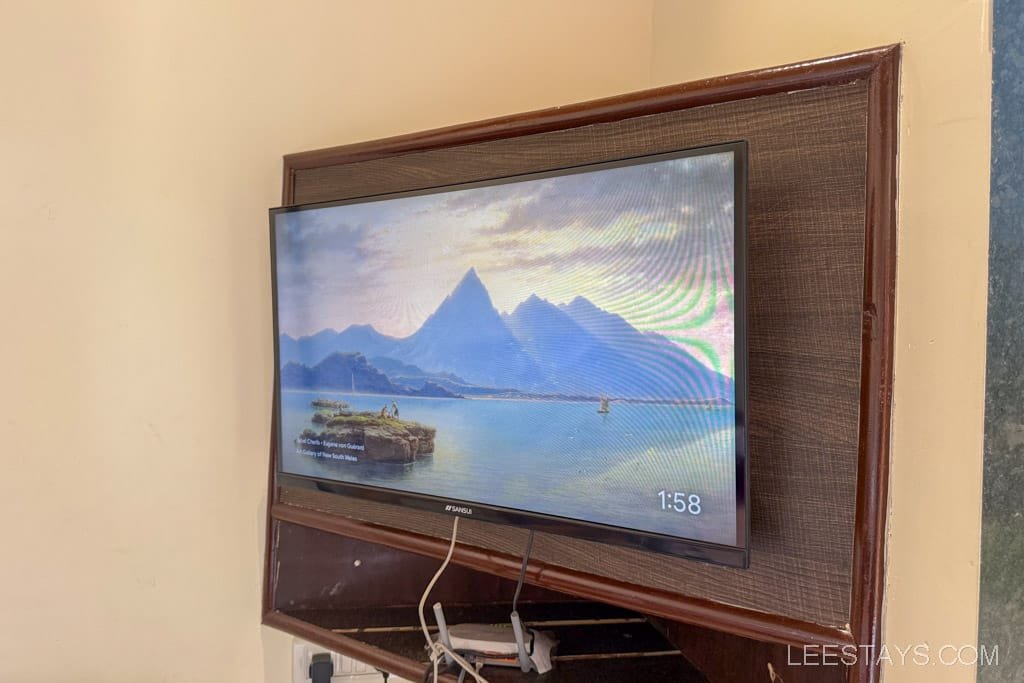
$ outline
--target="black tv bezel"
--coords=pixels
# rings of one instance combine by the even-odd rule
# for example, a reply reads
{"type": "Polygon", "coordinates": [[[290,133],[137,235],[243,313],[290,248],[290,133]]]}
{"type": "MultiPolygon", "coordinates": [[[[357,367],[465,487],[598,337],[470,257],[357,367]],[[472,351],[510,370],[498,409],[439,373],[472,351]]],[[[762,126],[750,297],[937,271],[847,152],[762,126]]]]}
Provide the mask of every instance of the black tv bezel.
{"type": "Polygon", "coordinates": [[[732,567],[747,568],[750,556],[748,447],[747,436],[748,365],[747,348],[747,266],[748,144],[744,139],[659,153],[626,157],[609,161],[567,166],[536,172],[496,177],[478,181],[440,185],[408,191],[364,195],[345,199],[280,207],[269,210],[274,343],[274,433],[278,436],[272,445],[277,484],[317,489],[341,495],[414,509],[454,515],[621,546],[629,547],[732,567]],[[734,297],[736,493],[736,545],[725,545],[535,512],[291,473],[284,471],[282,462],[283,432],[281,428],[280,343],[277,288],[276,217],[282,214],[478,188],[718,153],[732,152],[734,162],[734,297]]]}

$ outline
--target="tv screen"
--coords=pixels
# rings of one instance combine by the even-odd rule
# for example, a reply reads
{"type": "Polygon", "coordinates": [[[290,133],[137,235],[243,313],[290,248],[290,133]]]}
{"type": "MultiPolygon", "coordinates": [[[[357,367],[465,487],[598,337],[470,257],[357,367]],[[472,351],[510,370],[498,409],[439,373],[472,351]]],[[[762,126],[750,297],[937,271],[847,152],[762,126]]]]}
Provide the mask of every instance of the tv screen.
{"type": "Polygon", "coordinates": [[[745,252],[746,143],[732,143],[452,186],[271,210],[277,376],[278,472],[338,493],[738,566],[747,563],[745,447],[745,252]]]}

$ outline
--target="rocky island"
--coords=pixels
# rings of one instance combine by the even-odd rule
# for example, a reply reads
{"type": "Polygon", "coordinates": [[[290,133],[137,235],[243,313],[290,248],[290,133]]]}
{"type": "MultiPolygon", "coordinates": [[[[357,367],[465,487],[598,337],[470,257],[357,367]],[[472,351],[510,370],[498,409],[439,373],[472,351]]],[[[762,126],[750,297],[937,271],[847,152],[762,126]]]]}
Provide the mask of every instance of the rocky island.
{"type": "Polygon", "coordinates": [[[404,464],[413,462],[417,457],[433,454],[436,428],[390,416],[365,412],[351,412],[345,402],[317,399],[311,403],[317,410],[310,420],[315,424],[324,426],[322,430],[304,429],[297,441],[300,451],[316,457],[327,457],[341,460],[404,464]]]}

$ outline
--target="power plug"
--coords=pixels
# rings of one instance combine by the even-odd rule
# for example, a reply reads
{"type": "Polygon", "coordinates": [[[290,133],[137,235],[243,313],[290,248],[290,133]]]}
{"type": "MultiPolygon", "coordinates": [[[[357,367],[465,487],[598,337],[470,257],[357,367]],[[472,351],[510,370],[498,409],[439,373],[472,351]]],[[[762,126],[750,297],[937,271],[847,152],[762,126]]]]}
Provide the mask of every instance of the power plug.
{"type": "MultiPolygon", "coordinates": [[[[385,679],[383,675],[370,665],[302,640],[296,639],[293,643],[293,683],[312,683],[310,676],[310,668],[316,655],[328,655],[334,672],[330,683],[384,683],[385,679]]],[[[402,683],[402,680],[392,676],[387,679],[387,683],[402,683]]]]}

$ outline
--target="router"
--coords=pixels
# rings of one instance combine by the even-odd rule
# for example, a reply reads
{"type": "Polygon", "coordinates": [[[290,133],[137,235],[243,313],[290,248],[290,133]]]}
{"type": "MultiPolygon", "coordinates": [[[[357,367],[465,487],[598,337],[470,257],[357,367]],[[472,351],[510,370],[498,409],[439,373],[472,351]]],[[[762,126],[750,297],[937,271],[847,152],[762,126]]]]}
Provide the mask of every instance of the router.
{"type": "Polygon", "coordinates": [[[439,631],[437,638],[447,647],[473,662],[482,666],[490,665],[520,668],[524,673],[534,670],[539,674],[547,673],[553,669],[552,652],[557,643],[548,633],[524,628],[517,612],[513,611],[510,616],[511,625],[461,624],[448,627],[446,622],[440,602],[432,605],[439,631]]]}

